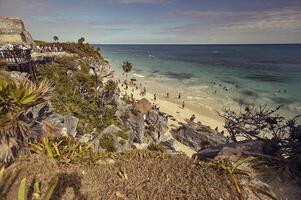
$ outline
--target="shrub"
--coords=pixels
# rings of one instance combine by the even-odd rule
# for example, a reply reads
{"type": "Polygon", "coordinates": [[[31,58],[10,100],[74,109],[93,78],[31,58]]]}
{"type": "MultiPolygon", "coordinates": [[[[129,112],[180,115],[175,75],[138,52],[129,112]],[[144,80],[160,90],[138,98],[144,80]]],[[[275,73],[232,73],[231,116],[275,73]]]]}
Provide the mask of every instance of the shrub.
{"type": "Polygon", "coordinates": [[[102,137],[99,141],[99,144],[101,148],[105,149],[110,152],[112,152],[116,151],[115,146],[115,141],[114,136],[110,134],[107,134],[103,136],[102,137]]]}
{"type": "Polygon", "coordinates": [[[165,150],[163,146],[159,144],[157,144],[153,143],[149,145],[148,148],[150,151],[155,151],[162,152],[162,154],[165,150]]]}
{"type": "MultiPolygon", "coordinates": [[[[97,83],[95,79],[89,77],[89,75],[85,71],[85,69],[74,71],[74,75],[71,79],[66,73],[68,69],[68,65],[57,63],[53,64],[48,64],[40,66],[37,70],[38,79],[42,79],[44,76],[48,79],[54,84],[54,88],[52,102],[54,108],[57,112],[61,114],[65,114],[72,113],[75,117],[79,118],[80,123],[78,127],[78,133],[83,134],[87,133],[91,133],[94,128],[100,130],[110,125],[117,123],[114,117],[114,114],[116,110],[116,107],[109,108],[107,107],[99,107],[95,96],[95,92],[97,85],[97,83]],[[80,88],[85,88],[87,92],[83,93],[80,92],[80,88]]],[[[74,61],[70,60],[67,62],[76,62],[74,61]]]]}
{"type": "Polygon", "coordinates": [[[247,107],[239,113],[227,109],[222,116],[225,118],[225,127],[228,131],[230,135],[229,139],[235,142],[240,138],[243,140],[259,140],[264,142],[263,150],[265,154],[271,155],[270,159],[274,157],[274,161],[283,166],[288,166],[294,172],[301,172],[301,125],[297,124],[296,120],[298,116],[288,120],[275,113],[281,108],[270,109],[266,106],[262,106],[258,107],[247,107]]]}
{"type": "Polygon", "coordinates": [[[9,74],[5,72],[1,72],[0,75],[0,151],[1,149],[0,158],[0,162],[4,163],[8,163],[14,159],[17,154],[19,148],[26,144],[30,138],[30,133],[31,133],[29,124],[30,122],[27,118],[25,114],[29,108],[50,99],[50,93],[52,89],[47,81],[42,81],[36,84],[33,83],[27,79],[23,78],[19,80],[14,80],[11,78],[9,78],[9,74]]]}

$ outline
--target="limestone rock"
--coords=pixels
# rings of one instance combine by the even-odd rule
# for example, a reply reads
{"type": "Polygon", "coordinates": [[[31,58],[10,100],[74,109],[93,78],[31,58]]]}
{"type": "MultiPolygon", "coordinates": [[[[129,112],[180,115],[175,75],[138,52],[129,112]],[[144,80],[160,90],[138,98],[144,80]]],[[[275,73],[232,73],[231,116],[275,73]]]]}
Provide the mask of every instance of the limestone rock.
{"type": "Polygon", "coordinates": [[[189,122],[189,123],[183,125],[177,129],[173,131],[174,136],[177,140],[186,145],[192,148],[193,150],[198,151],[203,148],[209,146],[214,146],[218,145],[225,144],[226,140],[226,138],[221,134],[216,132],[208,127],[203,125],[200,123],[189,122]]]}
{"type": "Polygon", "coordinates": [[[245,155],[254,154],[263,154],[262,148],[264,144],[264,142],[260,141],[239,141],[241,142],[236,142],[219,145],[212,147],[207,148],[199,151],[195,154],[194,153],[193,158],[200,160],[211,159],[217,159],[230,158],[233,160],[237,160],[241,157],[245,155]]]}
{"type": "Polygon", "coordinates": [[[64,128],[65,126],[67,130],[67,134],[73,137],[75,137],[77,133],[77,131],[76,130],[79,119],[75,117],[70,114],[69,114],[65,116],[64,117],[64,128]]]}
{"type": "Polygon", "coordinates": [[[175,141],[174,139],[171,139],[158,143],[163,146],[168,153],[172,153],[173,154],[178,153],[178,152],[175,147],[175,141]]]}
{"type": "Polygon", "coordinates": [[[78,121],[78,119],[70,114],[65,116],[61,116],[61,115],[54,112],[51,104],[49,100],[46,102],[42,103],[35,106],[31,108],[27,111],[26,116],[31,122],[31,126],[32,132],[33,137],[36,138],[40,137],[42,132],[42,125],[44,122],[52,125],[58,133],[64,136],[70,136],[74,137],[76,136],[76,132],[78,121]]]}
{"type": "Polygon", "coordinates": [[[149,112],[151,110],[152,106],[150,102],[145,98],[143,98],[139,100],[135,103],[134,109],[138,112],[144,115],[145,114],[149,112]]]}

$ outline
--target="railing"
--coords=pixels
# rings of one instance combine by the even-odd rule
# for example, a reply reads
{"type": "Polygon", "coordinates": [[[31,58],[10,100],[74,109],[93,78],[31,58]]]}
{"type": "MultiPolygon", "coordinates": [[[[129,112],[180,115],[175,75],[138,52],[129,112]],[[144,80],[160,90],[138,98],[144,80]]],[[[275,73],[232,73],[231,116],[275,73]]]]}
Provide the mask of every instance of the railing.
{"type": "Polygon", "coordinates": [[[20,49],[17,49],[13,50],[0,50],[0,59],[2,59],[8,64],[19,64],[26,63],[31,61],[31,53],[30,49],[24,50],[20,49]]]}
{"type": "Polygon", "coordinates": [[[4,60],[9,70],[12,71],[26,72],[30,74],[30,78],[34,81],[36,80],[35,69],[35,65],[31,58],[31,50],[29,49],[24,50],[20,49],[16,49],[12,50],[0,50],[0,59],[4,60]]]}

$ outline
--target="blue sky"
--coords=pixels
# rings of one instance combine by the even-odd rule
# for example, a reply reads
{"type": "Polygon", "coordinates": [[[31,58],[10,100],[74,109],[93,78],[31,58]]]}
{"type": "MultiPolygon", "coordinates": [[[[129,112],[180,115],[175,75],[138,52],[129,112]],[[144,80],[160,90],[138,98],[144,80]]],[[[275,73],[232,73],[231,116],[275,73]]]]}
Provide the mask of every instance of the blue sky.
{"type": "Polygon", "coordinates": [[[163,43],[198,44],[253,43],[301,43],[301,0],[191,0],[75,0],[0,0],[0,15],[11,16],[17,16],[23,19],[26,27],[32,34],[35,39],[50,40],[55,34],[63,41],[75,41],[83,35],[89,43],[120,43],[127,44],[132,43],[136,44],[163,43]]]}

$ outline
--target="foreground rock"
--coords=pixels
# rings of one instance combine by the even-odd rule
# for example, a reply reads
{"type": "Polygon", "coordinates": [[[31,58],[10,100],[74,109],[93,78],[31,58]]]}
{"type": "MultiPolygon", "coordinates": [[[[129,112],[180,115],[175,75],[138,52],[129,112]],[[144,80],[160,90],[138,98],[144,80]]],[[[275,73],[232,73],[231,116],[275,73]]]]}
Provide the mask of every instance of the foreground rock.
{"type": "Polygon", "coordinates": [[[176,139],[180,142],[192,148],[193,150],[198,151],[203,148],[208,147],[224,144],[226,143],[226,137],[225,137],[221,134],[213,130],[207,126],[202,125],[199,121],[198,123],[191,122],[188,123],[183,125],[177,129],[173,130],[173,134],[176,139]]]}
{"type": "Polygon", "coordinates": [[[202,160],[211,159],[217,159],[230,158],[233,160],[237,160],[241,158],[242,156],[246,156],[254,154],[263,154],[263,148],[264,142],[260,141],[240,141],[242,142],[237,142],[229,143],[211,147],[209,147],[205,149],[200,150],[195,154],[193,156],[194,159],[202,160]]]}
{"type": "Polygon", "coordinates": [[[47,102],[42,103],[35,106],[28,110],[26,114],[27,118],[31,121],[31,126],[32,134],[34,138],[38,138],[43,136],[43,134],[50,134],[47,132],[55,132],[61,135],[65,136],[76,137],[77,134],[76,127],[77,129],[78,119],[70,114],[63,116],[54,112],[51,104],[48,100],[47,102]]]}

